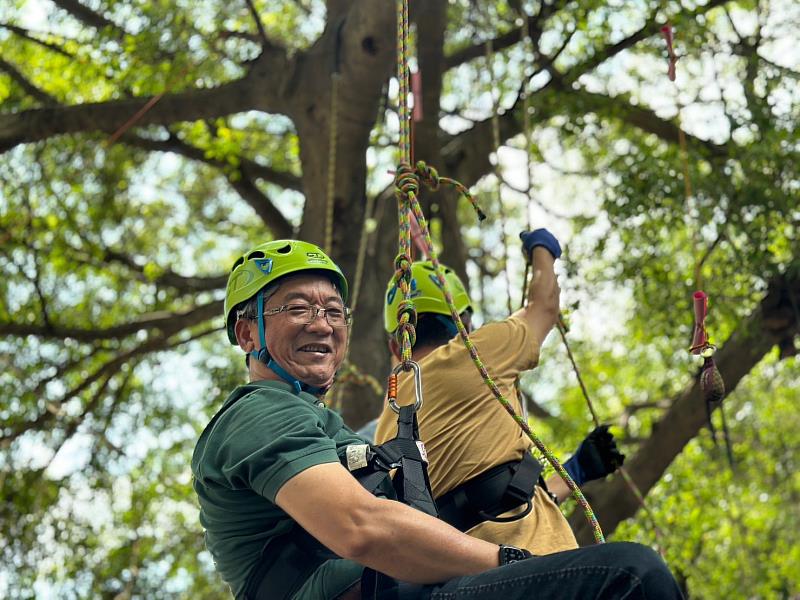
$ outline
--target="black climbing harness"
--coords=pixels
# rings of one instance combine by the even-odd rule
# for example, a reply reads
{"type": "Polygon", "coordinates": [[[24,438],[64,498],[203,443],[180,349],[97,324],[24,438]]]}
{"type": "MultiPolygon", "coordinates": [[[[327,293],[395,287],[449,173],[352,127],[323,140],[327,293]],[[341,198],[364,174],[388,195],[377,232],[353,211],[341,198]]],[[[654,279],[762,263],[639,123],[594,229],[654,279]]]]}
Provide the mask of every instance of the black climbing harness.
{"type": "MultiPolygon", "coordinates": [[[[420,439],[416,412],[422,404],[421,384],[418,384],[415,404],[405,406],[390,405],[398,414],[398,429],[396,437],[380,445],[365,444],[351,444],[340,450],[340,460],[365,489],[376,496],[392,498],[435,517],[439,515],[432,495],[427,469],[428,461],[424,446],[420,439]]],[[[249,600],[289,600],[316,569],[328,560],[340,558],[321,544],[298,525],[294,525],[290,531],[269,541],[262,554],[258,564],[248,577],[245,596],[249,600]]],[[[365,569],[361,582],[362,599],[391,598],[398,584],[395,580],[371,569],[365,569]]],[[[419,369],[414,362],[416,376],[419,383],[419,369]]]]}
{"type": "Polygon", "coordinates": [[[548,491],[541,476],[543,466],[529,452],[525,452],[521,460],[505,463],[491,468],[465,482],[436,499],[440,518],[464,533],[481,522],[489,521],[498,522],[509,522],[521,519],[528,515],[533,507],[533,498],[537,481],[544,491],[548,491]],[[499,516],[521,506],[525,507],[521,512],[507,517],[499,516]]]}

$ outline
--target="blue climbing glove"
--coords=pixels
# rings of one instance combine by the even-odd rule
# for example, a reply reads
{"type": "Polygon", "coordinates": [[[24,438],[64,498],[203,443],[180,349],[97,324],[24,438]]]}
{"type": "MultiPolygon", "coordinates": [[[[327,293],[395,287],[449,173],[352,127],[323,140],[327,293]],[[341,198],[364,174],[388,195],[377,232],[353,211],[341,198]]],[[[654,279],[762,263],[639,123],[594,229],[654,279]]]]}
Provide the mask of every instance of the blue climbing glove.
{"type": "Polygon", "coordinates": [[[581,443],[572,457],[563,464],[564,468],[579,486],[587,482],[603,478],[614,471],[624,463],[625,456],[619,452],[608,425],[601,425],[593,430],[581,443]]]}
{"type": "Polygon", "coordinates": [[[519,236],[522,242],[522,246],[526,257],[530,257],[531,253],[536,246],[542,246],[548,250],[556,259],[561,257],[562,251],[559,242],[551,232],[544,228],[540,228],[533,231],[524,231],[520,232],[519,236]]]}

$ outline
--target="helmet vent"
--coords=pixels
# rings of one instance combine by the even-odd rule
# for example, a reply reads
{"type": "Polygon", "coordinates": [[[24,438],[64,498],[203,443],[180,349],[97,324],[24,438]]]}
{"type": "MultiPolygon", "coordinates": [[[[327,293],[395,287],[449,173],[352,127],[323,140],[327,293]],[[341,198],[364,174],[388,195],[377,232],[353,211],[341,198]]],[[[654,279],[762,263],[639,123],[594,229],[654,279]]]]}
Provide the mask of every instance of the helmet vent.
{"type": "Polygon", "coordinates": [[[292,249],[292,248],[291,244],[286,244],[286,245],[274,251],[281,254],[287,254],[291,253],[292,249]]]}
{"type": "Polygon", "coordinates": [[[235,270],[237,266],[242,265],[245,259],[244,256],[240,256],[234,263],[231,268],[231,271],[235,270]]]}
{"type": "Polygon", "coordinates": [[[257,258],[264,258],[265,254],[261,251],[254,251],[247,255],[247,260],[251,260],[257,258]]]}

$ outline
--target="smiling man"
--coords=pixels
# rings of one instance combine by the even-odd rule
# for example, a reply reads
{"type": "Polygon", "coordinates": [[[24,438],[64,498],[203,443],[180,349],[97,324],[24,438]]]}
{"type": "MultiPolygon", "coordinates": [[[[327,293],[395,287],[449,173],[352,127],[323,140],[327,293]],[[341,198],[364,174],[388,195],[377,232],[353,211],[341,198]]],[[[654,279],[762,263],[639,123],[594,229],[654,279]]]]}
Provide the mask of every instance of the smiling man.
{"type": "MultiPolygon", "coordinates": [[[[207,545],[222,576],[236,597],[275,600],[441,600],[458,597],[512,600],[557,594],[561,598],[678,598],[676,587],[657,554],[634,544],[612,544],[535,558],[523,549],[499,545],[467,536],[441,520],[393,499],[391,484],[374,496],[351,474],[367,467],[350,468],[351,450],[361,449],[366,457],[379,452],[342,423],[341,417],[319,400],[332,383],[348,343],[350,315],[346,305],[348,283],[338,267],[316,245],[294,240],[280,240],[259,245],[236,261],[229,277],[224,307],[228,340],[246,352],[250,383],[235,388],[200,436],[191,463],[207,545]]],[[[418,447],[411,443],[408,448],[421,461],[418,447]]],[[[555,286],[554,278],[544,279],[542,286],[555,286]]]]}

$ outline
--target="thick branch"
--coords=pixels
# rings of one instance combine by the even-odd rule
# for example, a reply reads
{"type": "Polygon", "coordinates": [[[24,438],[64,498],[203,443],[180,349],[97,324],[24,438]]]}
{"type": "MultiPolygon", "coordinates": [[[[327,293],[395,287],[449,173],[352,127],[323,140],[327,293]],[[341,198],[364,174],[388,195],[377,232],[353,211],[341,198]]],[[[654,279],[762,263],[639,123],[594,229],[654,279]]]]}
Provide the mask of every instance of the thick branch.
{"type": "Polygon", "coordinates": [[[230,183],[234,190],[249,204],[262,220],[264,224],[277,239],[293,238],[294,234],[294,227],[277,208],[268,196],[264,194],[248,176],[243,172],[240,178],[236,180],[229,178],[230,183]]]}
{"type": "Polygon", "coordinates": [[[152,104],[137,121],[137,125],[167,124],[221,116],[251,110],[260,110],[268,112],[284,112],[285,104],[281,98],[282,82],[292,75],[286,64],[285,55],[278,51],[265,52],[253,63],[251,71],[243,78],[208,89],[197,88],[177,93],[166,93],[159,97],[130,99],[38,109],[14,114],[0,115],[0,152],[4,152],[21,143],[37,141],[61,134],[85,132],[114,132],[146,105],[152,104]]]}
{"type": "MultiPolygon", "coordinates": [[[[487,42],[482,42],[457,50],[445,58],[445,69],[449,70],[477,58],[485,57],[487,42]]],[[[528,16],[526,20],[527,33],[536,45],[542,33],[543,25],[549,17],[559,9],[559,3],[554,3],[548,4],[542,4],[540,12],[533,16],[528,16]]],[[[496,37],[491,40],[492,50],[498,52],[513,46],[522,40],[521,28],[514,28],[496,37]]]]}
{"type": "MultiPolygon", "coordinates": [[[[660,118],[651,109],[631,104],[623,97],[614,97],[581,89],[572,89],[568,93],[575,98],[581,113],[592,112],[615,119],[620,120],[645,132],[654,134],[662,140],[672,144],[679,144],[680,129],[677,123],[660,118]]],[[[688,144],[694,149],[703,149],[708,156],[727,156],[729,152],[728,146],[724,144],[716,144],[684,132],[688,144]]]]}
{"type": "MultiPolygon", "coordinates": [[[[57,402],[48,402],[47,409],[43,410],[35,419],[21,423],[14,424],[0,434],[0,447],[5,447],[26,432],[41,429],[61,414],[60,405],[84,392],[96,382],[107,377],[106,382],[128,362],[142,356],[161,350],[168,350],[198,339],[219,330],[219,328],[210,328],[202,331],[186,339],[169,340],[167,336],[155,335],[131,349],[116,356],[99,367],[90,375],[81,380],[77,386],[67,392],[57,402]]],[[[170,335],[177,332],[173,331],[170,335]]]]}
{"type": "Polygon", "coordinates": [[[123,137],[125,143],[152,151],[173,152],[194,160],[205,163],[219,169],[234,190],[249,204],[275,236],[279,238],[288,238],[293,236],[293,226],[269,198],[256,185],[254,180],[261,179],[289,189],[301,190],[301,179],[290,173],[273,169],[246,158],[238,157],[239,167],[235,170],[230,163],[223,160],[208,158],[203,150],[187,143],[172,135],[165,141],[147,139],[137,136],[129,135],[123,137]]]}
{"type": "MultiPolygon", "coordinates": [[[[570,116],[572,112],[594,112],[636,127],[645,132],[654,134],[666,142],[677,144],[679,139],[679,128],[675,123],[658,117],[652,110],[631,104],[621,97],[611,97],[585,90],[565,89],[556,90],[554,86],[547,86],[532,96],[530,104],[535,110],[537,121],[541,123],[559,114],[570,116]],[[574,98],[575,102],[564,101],[565,96],[574,98]]],[[[491,133],[491,118],[476,123],[472,128],[451,137],[443,149],[444,162],[448,167],[444,172],[457,178],[466,185],[472,185],[493,169],[489,157],[494,150],[491,133]]],[[[522,132],[521,103],[518,98],[514,106],[499,117],[501,140],[505,141],[522,132]]],[[[685,133],[691,148],[701,149],[711,157],[727,156],[729,150],[726,144],[719,145],[685,133]]]]}
{"type": "MultiPolygon", "coordinates": [[[[193,146],[173,135],[167,140],[156,140],[130,135],[122,137],[124,143],[151,151],[172,152],[209,165],[224,171],[232,170],[231,162],[207,157],[204,149],[193,146]]],[[[251,179],[260,179],[287,189],[302,191],[302,182],[301,178],[289,172],[275,169],[258,163],[248,158],[241,156],[236,157],[239,164],[239,171],[251,179]]]]}
{"type": "Polygon", "coordinates": [[[121,263],[138,274],[140,280],[153,283],[160,286],[170,286],[182,292],[198,292],[219,289],[225,286],[227,279],[227,274],[207,277],[192,277],[180,275],[171,270],[166,271],[153,279],[147,277],[144,273],[144,267],[140,265],[129,256],[111,249],[106,249],[104,259],[107,261],[121,263]]]}
{"type": "Polygon", "coordinates": [[[74,54],[55,44],[40,39],[33,35],[26,29],[10,23],[0,23],[0,27],[7,29],[22,38],[69,58],[73,58],[74,54]]]}
{"type": "Polygon", "coordinates": [[[98,29],[108,28],[112,28],[122,35],[126,32],[115,23],[104,16],[90,9],[84,5],[78,0],[52,0],[52,2],[85,24],[98,29]]]}
{"type": "MultiPolygon", "coordinates": [[[[766,296],[752,314],[745,319],[715,355],[715,361],[725,382],[726,394],[730,394],[742,378],[746,376],[772,348],[796,337],[800,332],[800,320],[791,305],[791,297],[800,295],[800,276],[796,265],[792,275],[784,275],[771,282],[766,296]]],[[[654,427],[652,434],[641,446],[638,452],[626,462],[626,469],[644,495],[655,485],[672,462],[688,442],[694,438],[705,424],[704,402],[698,375],[673,402],[671,407],[654,427]]],[[[586,486],[586,492],[605,532],[610,534],[622,520],[633,516],[639,507],[621,477],[617,476],[608,481],[586,486]]],[[[574,514],[569,518],[580,542],[587,543],[592,537],[590,528],[580,515],[574,514]]]]}
{"type": "Polygon", "coordinates": [[[53,339],[58,340],[71,339],[83,342],[90,342],[101,340],[122,338],[142,330],[155,330],[160,332],[165,336],[171,335],[180,330],[195,325],[212,318],[222,312],[222,301],[215,301],[186,311],[176,312],[162,311],[145,315],[139,320],[102,329],[71,328],[67,327],[33,325],[9,322],[0,324],[0,335],[26,336],[33,335],[45,339],[53,339]]]}
{"type": "Polygon", "coordinates": [[[26,93],[36,99],[43,104],[48,105],[57,104],[57,100],[30,82],[15,66],[1,58],[0,59],[0,70],[5,72],[24,89],[26,93]]]}

